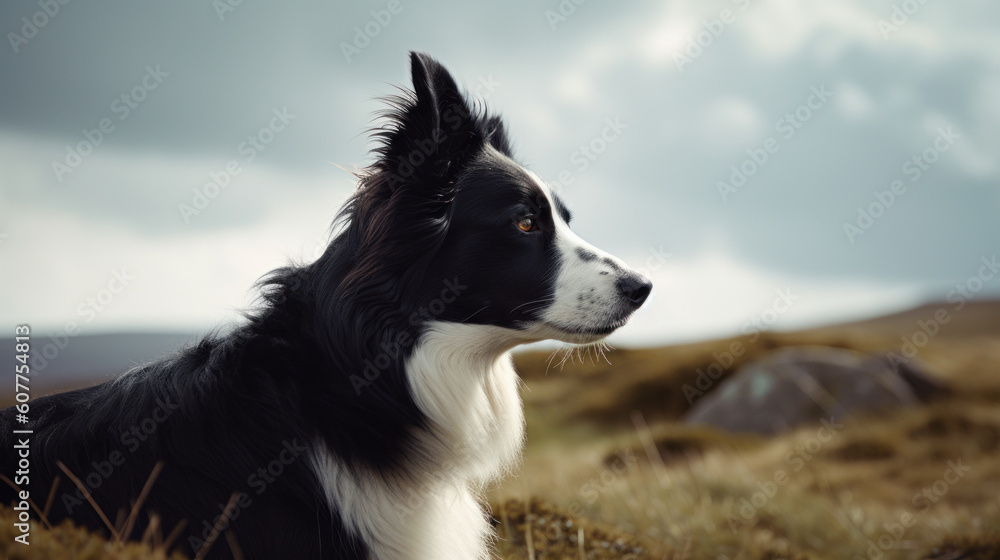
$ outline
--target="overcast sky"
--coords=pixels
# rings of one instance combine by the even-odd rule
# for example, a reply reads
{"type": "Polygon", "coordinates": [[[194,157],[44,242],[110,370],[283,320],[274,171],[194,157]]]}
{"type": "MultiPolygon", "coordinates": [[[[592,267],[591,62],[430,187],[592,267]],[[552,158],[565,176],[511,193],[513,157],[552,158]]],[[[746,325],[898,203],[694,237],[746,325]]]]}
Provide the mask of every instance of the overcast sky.
{"type": "Polygon", "coordinates": [[[408,83],[407,50],[423,50],[442,61],[471,92],[506,117],[520,161],[557,186],[574,212],[574,227],[585,239],[648,271],[656,286],[651,300],[613,342],[648,344],[731,334],[758,316],[786,329],[878,314],[945,297],[960,283],[978,298],[1000,295],[1000,279],[972,280],[1000,250],[1000,6],[995,2],[728,0],[722,1],[590,2],[354,2],[219,0],[198,2],[70,2],[50,16],[38,2],[0,4],[4,44],[0,46],[0,309],[5,323],[30,322],[39,331],[56,333],[73,320],[87,333],[134,329],[204,330],[228,321],[251,302],[251,284],[274,266],[315,258],[334,213],[355,185],[347,170],[370,163],[365,133],[380,105],[377,99],[408,83]],[[227,183],[207,205],[194,193],[212,182],[227,183]],[[104,304],[88,305],[103,289],[128,284],[104,304]]]}

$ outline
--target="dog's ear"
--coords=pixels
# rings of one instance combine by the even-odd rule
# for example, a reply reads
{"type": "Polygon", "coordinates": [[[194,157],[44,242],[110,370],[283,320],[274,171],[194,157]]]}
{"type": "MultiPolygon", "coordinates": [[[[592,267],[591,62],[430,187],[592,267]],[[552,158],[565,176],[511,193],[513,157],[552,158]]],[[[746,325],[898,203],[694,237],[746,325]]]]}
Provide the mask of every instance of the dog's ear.
{"type": "Polygon", "coordinates": [[[382,141],[376,166],[388,175],[388,185],[394,190],[401,185],[428,186],[442,186],[452,180],[454,175],[482,145],[484,141],[471,107],[450,73],[438,62],[425,54],[413,52],[410,59],[413,91],[411,96],[392,99],[393,110],[385,114],[390,120],[389,126],[381,129],[376,135],[382,141]]]}

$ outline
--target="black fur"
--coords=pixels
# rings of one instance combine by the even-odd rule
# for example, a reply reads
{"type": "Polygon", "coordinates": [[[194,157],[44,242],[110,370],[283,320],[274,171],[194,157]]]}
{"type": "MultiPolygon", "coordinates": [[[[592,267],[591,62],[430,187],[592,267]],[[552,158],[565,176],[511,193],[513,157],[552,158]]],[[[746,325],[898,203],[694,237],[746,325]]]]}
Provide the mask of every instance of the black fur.
{"type": "MultiPolygon", "coordinates": [[[[49,521],[71,520],[98,531],[105,525],[56,464],[61,462],[80,479],[94,482],[93,499],[114,523],[119,512],[128,513],[158,461],[164,464],[128,538],[139,538],[156,514],[163,534],[186,522],[177,547],[191,556],[234,493],[245,493],[252,503],[238,508],[228,526],[246,558],[365,558],[365,545],[348,534],[337,512],[327,505],[304,450],[321,440],[348,466],[363,466],[389,476],[403,476],[412,460],[410,434],[426,422],[409,391],[403,365],[428,321],[433,319],[518,327],[536,317],[551,296],[559,263],[553,247],[552,228],[543,227],[561,207],[553,210],[522,169],[510,163],[511,148],[500,119],[473,108],[445,69],[424,54],[411,55],[414,91],[390,99],[386,124],[374,133],[376,162],[360,176],[360,187],[339,213],[337,235],[316,263],[276,270],[262,282],[263,305],[230,333],[210,335],[194,346],[100,386],[36,399],[31,404],[31,498],[41,506],[57,476],[60,480],[49,521]],[[543,223],[538,232],[525,235],[512,225],[529,213],[543,223]],[[277,461],[283,471],[278,477],[259,473],[277,461]],[[451,304],[434,304],[448,290],[451,304]]],[[[12,436],[14,409],[0,412],[0,469],[9,476],[16,470],[12,436]]],[[[208,557],[229,558],[232,554],[225,536],[217,539],[208,557]]],[[[13,503],[13,491],[1,485],[0,502],[13,503]]]]}

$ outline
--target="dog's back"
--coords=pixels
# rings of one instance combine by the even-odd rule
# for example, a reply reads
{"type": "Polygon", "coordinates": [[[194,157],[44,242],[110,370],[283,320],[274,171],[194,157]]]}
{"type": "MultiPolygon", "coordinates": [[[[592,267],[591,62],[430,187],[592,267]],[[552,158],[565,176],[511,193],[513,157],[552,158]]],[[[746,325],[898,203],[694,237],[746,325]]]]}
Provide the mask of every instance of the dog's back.
{"type": "MultiPolygon", "coordinates": [[[[30,450],[29,484],[31,500],[41,508],[55,485],[55,498],[46,518],[54,525],[64,518],[110,535],[104,520],[82,491],[58,465],[76,477],[97,504],[134,505],[148,481],[152,489],[140,505],[129,533],[120,538],[141,538],[155,515],[163,539],[181,523],[185,525],[175,546],[193,557],[203,546],[212,546],[212,557],[229,557],[228,546],[205,544],[231,531],[242,549],[253,552],[247,557],[354,558],[364,548],[347,536],[320,495],[310,463],[310,435],[297,429],[297,408],[291,404],[292,380],[279,387],[282,370],[262,369],[247,361],[249,347],[267,343],[237,334],[221,339],[210,338],[170,358],[142,367],[101,385],[32,400],[28,426],[15,425],[15,408],[0,411],[0,442],[5,450],[14,448],[15,429],[34,429],[27,437],[30,450]]],[[[101,512],[120,534],[131,511],[124,509],[101,512]]],[[[0,458],[3,473],[16,472],[18,455],[5,453],[0,458]]],[[[14,490],[3,484],[0,502],[7,504],[15,500],[14,490]]]]}

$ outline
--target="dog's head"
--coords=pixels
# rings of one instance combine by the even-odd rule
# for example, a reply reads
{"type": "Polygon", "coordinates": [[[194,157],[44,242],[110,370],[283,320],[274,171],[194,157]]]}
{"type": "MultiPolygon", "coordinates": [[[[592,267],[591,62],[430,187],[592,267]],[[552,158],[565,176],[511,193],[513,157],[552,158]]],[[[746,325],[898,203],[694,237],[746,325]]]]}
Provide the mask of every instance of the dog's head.
{"type": "Polygon", "coordinates": [[[375,284],[384,295],[410,304],[409,323],[439,321],[492,325],[510,330],[519,341],[554,339],[576,343],[596,342],[624,324],[650,293],[652,283],[616,258],[585,242],[570,229],[570,213],[561,199],[537,175],[515,162],[501,119],[473,108],[444,67],[424,54],[411,54],[413,92],[389,99],[388,123],[375,131],[377,161],[363,178],[361,188],[344,212],[351,221],[350,241],[357,257],[345,286],[375,284]]]}

